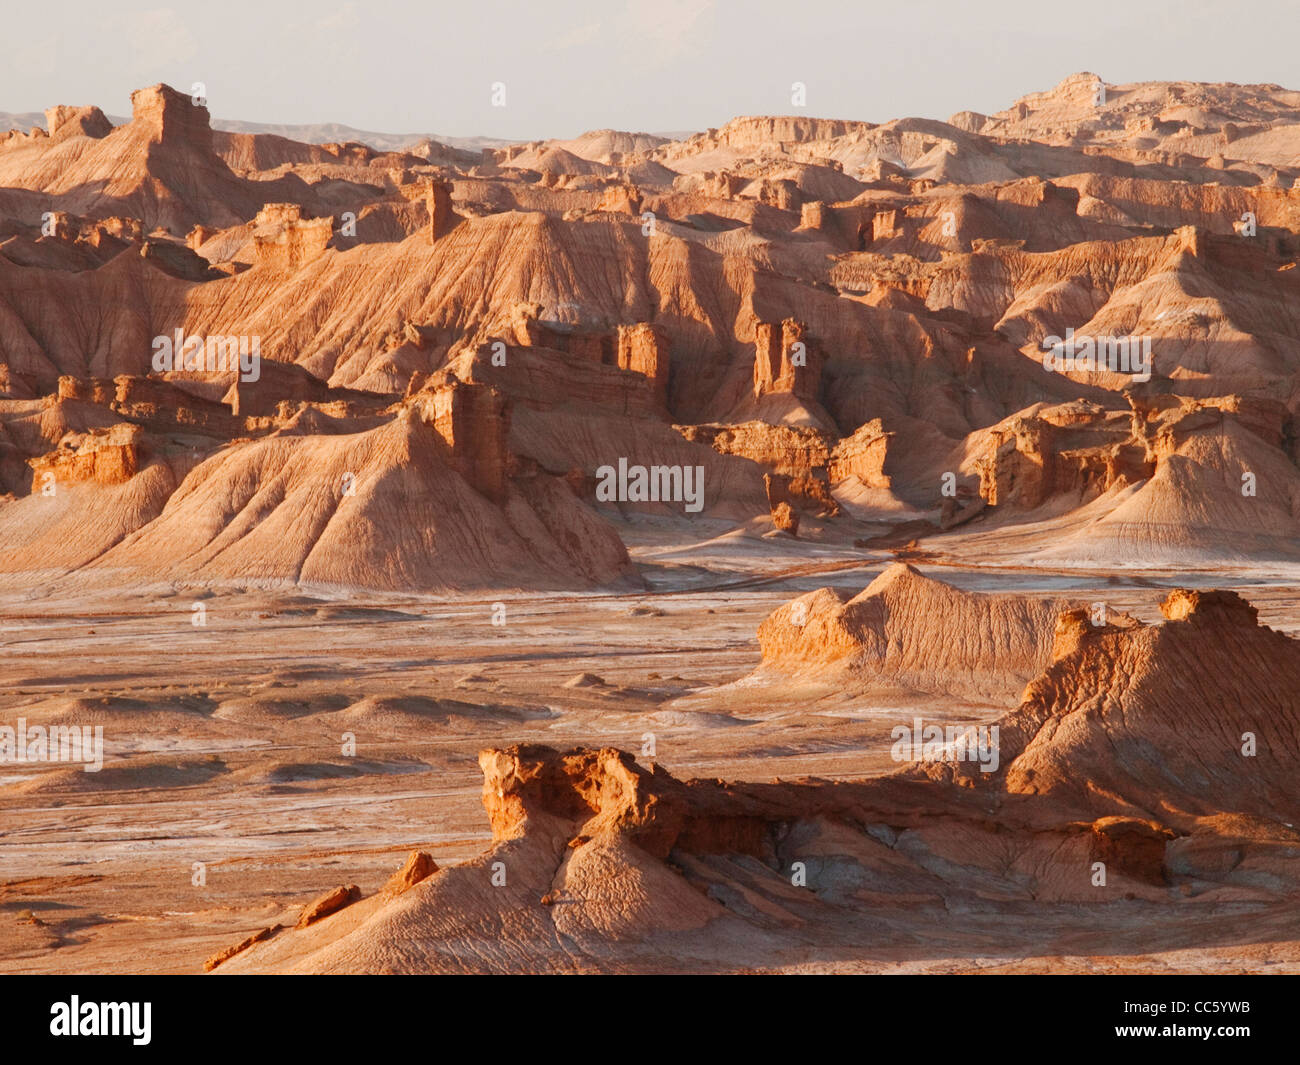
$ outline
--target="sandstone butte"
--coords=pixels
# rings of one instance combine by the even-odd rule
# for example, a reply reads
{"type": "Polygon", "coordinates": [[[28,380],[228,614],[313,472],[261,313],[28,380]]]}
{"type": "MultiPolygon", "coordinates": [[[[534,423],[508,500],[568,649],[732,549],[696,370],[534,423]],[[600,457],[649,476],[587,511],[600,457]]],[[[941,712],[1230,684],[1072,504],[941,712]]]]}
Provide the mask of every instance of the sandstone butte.
{"type": "MultiPolygon", "coordinates": [[[[1075,905],[1093,896],[1080,869],[1102,860],[1125,898],[1152,899],[1213,882],[1219,899],[1295,891],[1300,651],[1237,592],[1201,590],[1220,570],[1300,562],[1300,94],[1274,86],[1166,82],[1105,86],[1084,72],[995,113],[879,122],[774,116],[744,117],[679,140],[611,130],[472,153],[432,142],[391,150],[213,130],[207,110],[164,84],[134,92],[132,119],[115,127],[96,106],[52,106],[43,129],[0,135],[0,592],[73,596],[159,586],[212,593],[254,585],[287,593],[637,592],[647,586],[644,547],[706,542],[790,556],[890,566],[855,596],[829,586],[793,597],[758,626],[758,665],[737,690],[799,691],[811,682],[863,698],[954,699],[999,713],[999,766],[935,762],[864,780],[752,783],[681,779],[613,747],[498,743],[480,755],[492,845],[481,857],[448,866],[419,851],[379,891],[348,884],[208,960],[217,972],[584,971],[849,965],[871,945],[907,939],[906,908],[973,898],[1075,905]],[[1099,622],[1074,596],[966,591],[914,568],[930,562],[1165,574],[1161,621],[1115,612],[1099,622]],[[260,366],[155,367],[158,338],[255,339],[260,366]],[[1067,335],[1149,341],[1149,373],[1047,360],[1067,335]],[[655,493],[599,500],[599,472],[622,461],[653,471],[655,493]],[[670,488],[682,470],[703,470],[701,507],[688,510],[670,488]],[[1259,755],[1241,770],[1244,735],[1260,737],[1259,755]]],[[[450,716],[517,723],[552,712],[455,707],[450,716]]],[[[582,683],[572,697],[613,698],[614,685],[582,683]]],[[[374,695],[338,714],[392,710],[374,695]]]]}

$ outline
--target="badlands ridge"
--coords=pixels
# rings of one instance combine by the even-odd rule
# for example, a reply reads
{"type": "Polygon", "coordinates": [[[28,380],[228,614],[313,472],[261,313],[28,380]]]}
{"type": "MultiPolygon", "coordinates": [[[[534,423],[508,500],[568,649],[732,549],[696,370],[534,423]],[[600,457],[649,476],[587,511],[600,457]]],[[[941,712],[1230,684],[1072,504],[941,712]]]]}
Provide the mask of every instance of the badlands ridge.
{"type": "Polygon", "coordinates": [[[0,767],[0,920],[18,928],[6,970],[303,972],[928,971],[1300,967],[1296,761],[1300,754],[1300,538],[1300,93],[1274,86],[1167,82],[1112,86],[1085,72],[994,114],[874,122],[793,116],[743,117],[681,140],[604,129],[569,140],[501,145],[315,143],[213,128],[206,108],[163,84],[133,93],[131,119],[115,126],[97,106],[52,106],[43,127],[0,133],[0,615],[6,636],[4,724],[105,726],[104,769],[0,767]]]}
{"type": "Polygon", "coordinates": [[[427,142],[402,152],[213,131],[205,108],[163,85],[134,93],[132,121],[114,128],[97,107],[51,107],[46,126],[0,140],[0,526],[8,546],[0,567],[10,583],[230,582],[393,589],[596,587],[634,579],[618,531],[644,514],[719,522],[831,542],[913,540],[942,555],[975,538],[982,556],[1048,564],[1208,566],[1225,559],[1292,559],[1299,494],[1295,418],[1300,337],[1300,95],[1273,86],[1109,85],[1079,74],[996,115],[873,123],[802,118],[742,118],[679,142],[612,132],[472,153],[427,142]],[[598,499],[594,479],[622,458],[634,466],[703,470],[703,499],[691,511],[645,494],[598,499]],[[1150,375],[1044,365],[1044,342],[1075,336],[1145,341],[1150,375]],[[252,339],[261,361],[254,378],[214,359],[213,340],[252,339]],[[173,339],[204,349],[187,364],[169,359],[173,339]]]}

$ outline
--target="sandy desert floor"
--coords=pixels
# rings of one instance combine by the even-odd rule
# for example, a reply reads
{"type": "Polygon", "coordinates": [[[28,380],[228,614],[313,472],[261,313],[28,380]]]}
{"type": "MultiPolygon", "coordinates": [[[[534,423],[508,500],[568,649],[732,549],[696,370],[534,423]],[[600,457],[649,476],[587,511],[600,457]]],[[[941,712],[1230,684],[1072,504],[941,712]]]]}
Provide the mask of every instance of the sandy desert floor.
{"type": "MultiPolygon", "coordinates": [[[[857,779],[891,771],[889,728],[916,713],[962,723],[992,721],[1004,708],[905,695],[885,701],[809,686],[777,689],[742,681],[760,661],[754,629],[770,611],[793,596],[824,585],[858,593],[889,560],[825,546],[812,559],[775,540],[727,535],[690,546],[651,528],[628,538],[650,588],[644,593],[437,598],[279,594],[247,588],[205,595],[206,625],[192,625],[193,592],[167,589],[86,601],[11,595],[0,607],[5,717],[103,724],[107,755],[98,774],[61,766],[6,766],[0,784],[0,972],[197,972],[207,956],[271,922],[292,922],[304,903],[340,882],[376,890],[413,847],[428,851],[442,867],[471,860],[492,841],[481,801],[480,748],[517,742],[622,747],[649,764],[648,750],[677,777],[857,779]]],[[[835,957],[810,947],[806,963],[781,962],[796,971],[1174,971],[1186,968],[1300,971],[1300,914],[1293,907],[1239,897],[1186,910],[1170,887],[1168,903],[1145,897],[1089,908],[1060,903],[959,903],[893,907],[874,918],[873,948],[835,957]]],[[[1300,625],[1300,577],[1281,571],[1214,575],[1027,571],[923,566],[965,590],[1069,593],[1152,620],[1168,587],[1208,585],[1237,588],[1260,608],[1260,621],[1289,633],[1300,625]]]]}

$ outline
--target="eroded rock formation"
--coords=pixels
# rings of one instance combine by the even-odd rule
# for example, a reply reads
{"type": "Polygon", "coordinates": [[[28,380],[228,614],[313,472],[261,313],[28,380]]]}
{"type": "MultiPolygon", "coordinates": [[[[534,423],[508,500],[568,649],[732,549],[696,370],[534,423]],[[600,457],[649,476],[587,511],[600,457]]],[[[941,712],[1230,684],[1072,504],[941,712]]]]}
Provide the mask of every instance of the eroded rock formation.
{"type": "Polygon", "coordinates": [[[845,601],[829,587],[804,594],[772,613],[757,630],[763,659],[760,671],[793,676],[810,676],[848,686],[907,689],[960,695],[998,703],[1010,703],[1021,693],[1024,683],[1050,663],[1057,617],[1072,604],[1068,600],[965,592],[923,574],[907,563],[893,563],[858,595],[845,601]]]}
{"type": "MultiPolygon", "coordinates": [[[[1295,778],[1289,767],[1300,752],[1300,643],[1258,625],[1254,608],[1232,593],[1177,590],[1164,603],[1165,624],[1081,625],[1080,611],[1064,610],[1047,662],[1026,689],[1020,706],[997,720],[1000,765],[990,768],[947,754],[871,780],[752,783],[677,779],[657,764],[649,770],[618,749],[522,745],[484,750],[479,759],[493,844],[479,859],[433,873],[396,898],[382,891],[305,930],[244,941],[223,972],[328,972],[574,971],[591,964],[628,972],[663,966],[663,951],[689,932],[691,950],[672,964],[686,970],[853,962],[865,946],[908,935],[905,915],[927,903],[943,914],[957,882],[980,884],[978,892],[960,895],[972,930],[991,906],[1067,904],[1105,922],[1107,900],[1121,897],[1203,919],[1205,886],[1276,894],[1295,882],[1295,778]],[[1282,680],[1267,696],[1259,688],[1263,676],[1282,680]],[[1242,747],[1242,730],[1260,738],[1259,747],[1242,747]]],[[[947,636],[960,635],[970,605],[944,615],[947,636]]],[[[933,641],[898,632],[905,657],[933,641]]],[[[899,569],[889,583],[915,580],[899,569]]]]}
{"type": "MultiPolygon", "coordinates": [[[[1082,73],[993,115],[961,112],[952,123],[750,116],[681,140],[612,131],[472,153],[429,142],[404,150],[213,131],[204,102],[160,84],[135,93],[132,120],[114,128],[95,107],[51,107],[45,132],[9,134],[0,146],[0,316],[4,324],[0,422],[9,427],[30,417],[22,405],[58,393],[61,380],[149,379],[153,339],[174,334],[260,338],[264,379],[173,381],[193,398],[151,399],[134,383],[134,422],[197,432],[210,450],[262,432],[324,437],[367,434],[434,379],[492,387],[513,404],[506,446],[490,433],[451,459],[497,505],[505,498],[504,461],[586,485],[611,462],[705,468],[705,517],[794,529],[807,543],[921,543],[940,555],[981,537],[981,551],[1097,561],[1132,543],[1156,566],[1224,556],[1274,559],[1294,555],[1300,498],[1294,418],[1300,307],[1300,170],[1285,152],[1295,101],[1275,87],[1156,83],[1105,87],[1105,102],[1092,104],[1099,78],[1082,73]],[[1051,368],[1044,356],[1068,333],[1150,340],[1150,380],[1111,369],[1051,368]],[[1034,529],[1070,510],[1075,518],[1041,537],[1034,529]]],[[[54,449],[58,437],[18,428],[0,458],[0,474],[21,505],[30,460],[54,449]]],[[[635,507],[602,510],[606,522],[637,521],[635,507]]]]}
{"type": "Polygon", "coordinates": [[[817,399],[820,380],[820,360],[812,340],[806,336],[806,326],[801,322],[788,319],[781,323],[759,322],[755,328],[754,395],[758,396],[778,392],[789,393],[801,399],[817,399]]]}
{"type": "Polygon", "coordinates": [[[254,224],[256,228],[254,239],[258,264],[273,270],[295,270],[319,257],[325,250],[333,234],[333,218],[305,219],[301,217],[301,208],[295,204],[269,204],[258,213],[254,224]]]}

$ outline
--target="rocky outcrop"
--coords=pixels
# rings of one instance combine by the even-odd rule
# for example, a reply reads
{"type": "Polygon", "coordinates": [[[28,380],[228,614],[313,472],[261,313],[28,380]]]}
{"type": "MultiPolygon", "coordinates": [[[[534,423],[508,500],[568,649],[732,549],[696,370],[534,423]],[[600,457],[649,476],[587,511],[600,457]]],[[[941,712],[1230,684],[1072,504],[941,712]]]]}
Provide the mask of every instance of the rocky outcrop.
{"type": "Polygon", "coordinates": [[[489,386],[464,383],[453,377],[432,392],[433,425],[448,449],[448,461],[476,490],[499,502],[505,499],[509,460],[510,404],[502,394],[489,386]]]}
{"type": "Polygon", "coordinates": [[[520,345],[561,351],[592,363],[615,367],[645,376],[651,386],[651,393],[658,404],[666,405],[670,367],[670,342],[665,330],[650,323],[619,325],[613,330],[588,330],[540,319],[540,305],[521,304],[512,309],[512,337],[520,345]]]}
{"type": "Polygon", "coordinates": [[[107,486],[124,483],[136,474],[141,465],[142,432],[138,425],[120,424],[109,429],[67,434],[60,442],[57,450],[29,460],[33,475],[32,490],[39,490],[49,474],[59,484],[73,484],[88,481],[107,486]]]}
{"type": "Polygon", "coordinates": [[[626,753],[612,749],[571,751],[563,755],[545,747],[518,747],[485,751],[479,756],[483,775],[483,800],[495,841],[515,838],[527,830],[529,817],[545,814],[573,821],[577,835],[590,838],[603,831],[617,831],[656,857],[666,857],[685,828],[686,807],[677,788],[663,788],[626,753]]]}
{"type": "Polygon", "coordinates": [[[210,972],[227,961],[258,943],[264,942],[279,932],[283,926],[279,925],[274,925],[256,931],[234,946],[226,948],[210,956],[205,962],[203,967],[205,972],[210,972]]]}
{"type": "Polygon", "coordinates": [[[670,342],[665,330],[648,323],[618,326],[616,359],[619,368],[643,375],[652,382],[656,400],[666,405],[670,366],[670,342]]]}
{"type": "Polygon", "coordinates": [[[61,400],[77,400],[105,407],[122,418],[160,433],[178,430],[228,438],[244,430],[244,423],[226,404],[207,399],[159,377],[121,376],[111,379],[60,377],[57,396],[61,400]]]}
{"type": "Polygon", "coordinates": [[[179,142],[191,147],[212,151],[212,133],[207,105],[195,103],[192,98],[162,83],[132,92],[133,124],[149,134],[153,141],[161,144],[179,142]]]}
{"type": "Polygon", "coordinates": [[[362,896],[358,885],[343,885],[329,891],[305,906],[301,913],[295,928],[301,930],[333,914],[357,901],[362,896]]]}
{"type": "Polygon", "coordinates": [[[605,330],[591,330],[541,318],[542,309],[541,304],[517,304],[511,311],[511,325],[514,342],[522,346],[546,348],[565,352],[594,363],[609,365],[615,364],[617,351],[617,333],[605,330]]]}
{"type": "MultiPolygon", "coordinates": [[[[596,411],[608,416],[662,421],[663,411],[656,399],[653,380],[638,373],[624,372],[612,363],[594,362],[580,344],[575,346],[579,355],[552,348],[507,346],[499,342],[486,342],[460,354],[447,368],[464,382],[491,385],[510,397],[516,407],[554,414],[569,409],[596,411]]],[[[415,378],[417,388],[434,376],[415,378]]],[[[603,353],[612,350],[600,342],[596,348],[603,353]]],[[[553,463],[544,462],[551,470],[556,468],[553,463]]],[[[534,455],[541,461],[550,456],[534,455]]]]}
{"type": "Polygon", "coordinates": [[[1291,448],[1294,437],[1293,422],[1285,407],[1275,401],[1231,396],[1200,399],[1153,393],[1129,396],[1130,412],[1115,411],[1082,402],[1042,408],[1012,418],[982,433],[987,451],[975,460],[982,498],[989,506],[1031,508],[1063,496],[1077,502],[1087,502],[1111,490],[1137,484],[1162,476],[1192,454],[1203,455],[1205,442],[1230,431],[1244,431],[1260,441],[1259,450],[1291,448]]]}
{"type": "MultiPolygon", "coordinates": [[[[952,759],[911,766],[872,780],[752,783],[678,779],[658,765],[647,770],[622,750],[519,745],[483,750],[479,760],[493,843],[484,855],[455,868],[440,870],[396,899],[383,892],[359,903],[346,926],[320,925],[247,945],[226,964],[238,972],[439,971],[566,971],[574,956],[625,971],[662,970],[664,951],[688,932],[692,946],[683,968],[807,965],[810,942],[822,951],[821,964],[859,961],[865,945],[880,950],[881,930],[922,904],[943,912],[960,896],[972,921],[991,903],[1003,919],[1018,899],[1082,910],[1078,934],[1085,934],[1122,899],[1195,921],[1203,912],[1195,897],[1209,889],[1284,897],[1295,868],[1275,858],[1300,838],[1288,822],[1296,788],[1283,767],[1300,732],[1294,697],[1262,705],[1218,701],[1244,682],[1219,666],[1225,654],[1282,653],[1287,671],[1298,665],[1295,641],[1260,628],[1232,593],[1176,593],[1167,605],[1167,632],[1134,624],[1101,628],[1058,656],[1030,685],[1020,708],[998,720],[1002,765],[987,772],[952,759]],[[1244,772],[1233,733],[1250,723],[1267,727],[1270,755],[1244,772]],[[1187,704],[1164,700],[1176,674],[1196,691],[1187,704]],[[1228,645],[1212,660],[1196,659],[1216,638],[1228,645]],[[979,884],[981,892],[956,894],[954,882],[979,884]],[[1205,808],[1243,811],[1230,817],[1200,815],[1205,808]],[[1263,866],[1238,869],[1246,855],[1263,866]],[[1044,704],[1053,692],[1070,703],[1044,704]]],[[[1125,943],[1148,933],[1128,928],[1125,943]]]]}
{"type": "MultiPolygon", "coordinates": [[[[450,447],[450,469],[499,507],[513,475],[535,487],[561,475],[586,485],[600,467],[643,448],[666,465],[707,465],[708,516],[743,522],[766,515],[814,540],[874,543],[935,536],[924,551],[960,551],[973,535],[1002,556],[1098,558],[1125,540],[1151,546],[1169,563],[1225,554],[1272,558],[1295,552],[1300,447],[1294,421],[1300,238],[1293,151],[1282,151],[1297,110],[1287,93],[1267,86],[1114,85],[1098,106],[1093,75],[1080,75],[999,115],[959,113],[951,124],[911,118],[882,123],[751,116],[682,140],[608,131],[469,154],[426,142],[410,152],[253,134],[213,134],[205,105],[162,84],[136,93],[132,121],[114,129],[95,108],[51,108],[48,134],[9,134],[0,150],[0,318],[7,323],[0,386],[12,400],[50,396],[60,379],[146,378],[155,333],[260,336],[267,377],[258,382],[181,379],[194,399],[136,394],[125,420],[229,443],[274,434],[318,441],[369,433],[441,373],[496,390],[511,401],[511,475],[490,433],[481,460],[450,447]],[[1043,340],[1085,328],[1099,335],[1151,337],[1154,377],[1043,369],[1043,340]],[[1049,537],[1015,527],[1050,519],[1063,522],[1049,537]],[[275,370],[291,363],[332,390],[275,370]],[[1251,476],[1270,490],[1242,495],[1251,476]]],[[[57,435],[7,451],[4,485],[24,487],[28,460],[55,447],[57,435]]],[[[639,511],[608,509],[608,521],[639,521],[639,511]]]]}
{"type": "Polygon", "coordinates": [[[226,374],[231,383],[221,398],[237,418],[271,418],[288,419],[293,411],[306,404],[322,406],[339,403],[343,414],[372,414],[387,405],[387,400],[352,389],[331,387],[298,365],[260,359],[256,379],[241,374],[226,374]]]}
{"type": "Polygon", "coordinates": [[[640,215],[642,210],[643,195],[640,189],[633,184],[617,182],[610,185],[606,188],[596,209],[603,212],[630,215],[640,215]]]}
{"type": "Polygon", "coordinates": [[[258,214],[255,223],[254,241],[258,265],[272,270],[287,271],[295,270],[319,257],[326,249],[333,235],[333,218],[304,219],[301,215],[302,209],[298,204],[267,204],[258,214]]]}
{"type": "Polygon", "coordinates": [[[821,372],[821,355],[811,338],[807,336],[804,323],[792,319],[787,319],[781,323],[759,322],[755,329],[754,396],[760,396],[772,393],[788,393],[801,399],[816,400],[819,392],[821,372]]]}
{"type": "Polygon", "coordinates": [[[852,435],[837,442],[827,464],[829,479],[834,483],[854,477],[864,485],[874,488],[888,488],[892,485],[891,477],[883,471],[894,434],[886,431],[880,418],[858,427],[852,435]]]}
{"type": "Polygon", "coordinates": [[[788,501],[781,501],[771,504],[771,516],[773,524],[778,530],[787,532],[793,537],[797,537],[800,521],[798,513],[794,510],[788,501]]]}
{"type": "Polygon", "coordinates": [[[461,217],[455,212],[452,201],[453,186],[450,182],[437,178],[428,180],[425,194],[427,211],[429,216],[429,235],[431,243],[444,236],[459,224],[461,217]]]}
{"type": "Polygon", "coordinates": [[[208,262],[187,246],[169,241],[144,240],[140,249],[141,257],[173,277],[190,281],[203,281],[217,278],[223,275],[211,268],[208,262]]]}
{"type": "Polygon", "coordinates": [[[438,865],[428,853],[423,851],[412,851],[401,869],[394,873],[381,889],[381,895],[391,897],[403,894],[438,871],[438,865]]]}
{"type": "Polygon", "coordinates": [[[1090,827],[1091,839],[1090,859],[1137,881],[1161,887],[1170,881],[1165,863],[1167,844],[1177,837],[1177,833],[1163,825],[1149,820],[1119,816],[1108,816],[1097,819],[1090,827]]]}
{"type": "Polygon", "coordinates": [[[688,439],[707,444],[719,453],[744,457],[787,477],[825,476],[838,445],[832,434],[818,429],[751,421],[732,425],[717,424],[678,426],[678,431],[688,439]]]}
{"type": "Polygon", "coordinates": [[[53,142],[67,137],[79,135],[98,139],[103,137],[112,131],[113,125],[99,108],[94,106],[79,107],[57,106],[45,110],[48,135],[53,142]]]}
{"type": "Polygon", "coordinates": [[[201,246],[218,234],[221,230],[199,224],[194,226],[187,235],[186,240],[187,246],[192,250],[197,252],[201,246]]]}
{"type": "Polygon", "coordinates": [[[814,512],[823,517],[833,517],[840,513],[839,505],[832,495],[829,482],[815,474],[796,477],[769,473],[764,475],[764,488],[773,520],[778,528],[796,534],[800,520],[795,508],[808,512],[814,512]]]}
{"type": "Polygon", "coordinates": [[[1290,820],[1298,795],[1289,767],[1300,751],[1300,643],[1259,624],[1255,608],[1232,591],[1171,591],[1162,605],[1164,625],[1120,624],[1090,625],[1081,617],[1063,617],[1050,664],[1028,686],[1018,709],[1002,721],[1002,778],[1009,793],[1043,796],[1096,812],[1150,819],[1185,830],[1199,817],[1227,810],[1281,821],[1290,820]]]}

